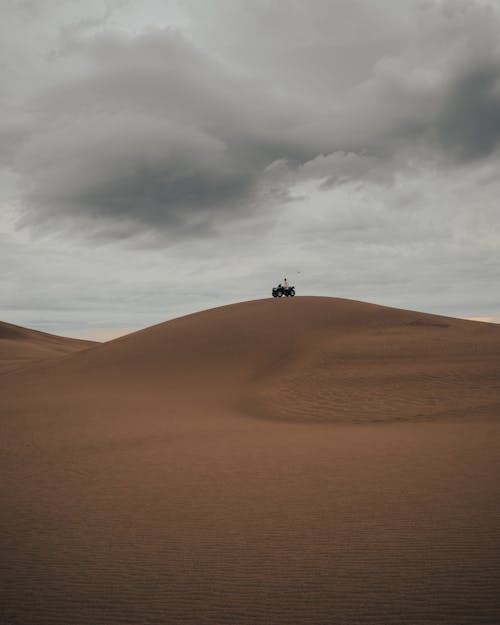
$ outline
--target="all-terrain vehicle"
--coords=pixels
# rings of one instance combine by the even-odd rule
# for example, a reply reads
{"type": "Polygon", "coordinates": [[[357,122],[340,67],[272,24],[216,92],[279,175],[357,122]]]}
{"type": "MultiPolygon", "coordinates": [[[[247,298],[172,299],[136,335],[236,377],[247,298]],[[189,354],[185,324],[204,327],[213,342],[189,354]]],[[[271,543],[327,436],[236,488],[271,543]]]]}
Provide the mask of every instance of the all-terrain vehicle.
{"type": "Polygon", "coordinates": [[[276,287],[273,287],[272,292],[272,296],[275,297],[280,297],[285,296],[287,297],[291,296],[291,297],[295,296],[295,288],[294,286],[290,286],[287,288],[280,284],[276,287]]]}

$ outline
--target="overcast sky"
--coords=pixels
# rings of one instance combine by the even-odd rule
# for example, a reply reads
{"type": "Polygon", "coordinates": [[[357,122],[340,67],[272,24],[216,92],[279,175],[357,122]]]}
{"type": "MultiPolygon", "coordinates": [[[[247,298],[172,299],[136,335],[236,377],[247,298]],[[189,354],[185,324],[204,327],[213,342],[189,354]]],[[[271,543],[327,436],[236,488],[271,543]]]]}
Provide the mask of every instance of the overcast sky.
{"type": "Polygon", "coordinates": [[[271,287],[286,276],[300,294],[338,296],[463,317],[500,318],[500,1],[458,0],[114,0],[11,0],[0,7],[0,319],[64,335],[106,338],[187,313],[227,303],[269,296],[271,287]]]}

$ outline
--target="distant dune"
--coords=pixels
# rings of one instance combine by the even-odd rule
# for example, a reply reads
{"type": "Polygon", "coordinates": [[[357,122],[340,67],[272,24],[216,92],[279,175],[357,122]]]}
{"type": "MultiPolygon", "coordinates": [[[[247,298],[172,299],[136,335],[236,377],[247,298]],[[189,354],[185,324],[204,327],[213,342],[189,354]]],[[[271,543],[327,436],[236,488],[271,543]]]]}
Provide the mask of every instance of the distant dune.
{"type": "Polygon", "coordinates": [[[17,369],[37,362],[50,360],[73,352],[88,348],[94,344],[92,341],[85,341],[63,337],[24,328],[10,323],[0,322],[0,373],[17,369]]]}
{"type": "MultiPolygon", "coordinates": [[[[500,601],[498,596],[500,520],[500,326],[333,298],[301,297],[252,301],[192,314],[72,354],[65,339],[55,339],[51,359],[0,375],[0,545],[0,625],[224,624],[240,625],[460,625],[500,622],[500,601]]],[[[23,360],[23,341],[39,340],[29,331],[2,325],[12,361],[23,360]]]]}

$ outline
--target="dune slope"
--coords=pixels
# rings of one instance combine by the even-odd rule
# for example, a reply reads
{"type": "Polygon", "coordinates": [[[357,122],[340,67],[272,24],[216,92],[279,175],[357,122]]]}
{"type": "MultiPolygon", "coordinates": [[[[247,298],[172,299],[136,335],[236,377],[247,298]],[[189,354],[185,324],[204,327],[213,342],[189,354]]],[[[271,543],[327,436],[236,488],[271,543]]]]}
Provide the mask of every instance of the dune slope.
{"type": "Polygon", "coordinates": [[[305,297],[292,300],[261,300],[214,309],[167,322],[110,342],[24,377],[20,375],[9,380],[9,386],[31,384],[36,400],[43,395],[51,402],[85,394],[88,401],[128,401],[140,395],[155,401],[158,408],[185,407],[201,402],[205,411],[229,410],[256,417],[301,421],[356,422],[463,416],[496,416],[500,403],[500,326],[449,318],[340,299],[305,297]]]}
{"type": "Polygon", "coordinates": [[[183,317],[60,359],[0,375],[0,623],[12,625],[217,625],[475,625],[500,622],[499,577],[500,503],[498,483],[500,472],[499,366],[500,327],[331,298],[251,301],[183,317]]]}
{"type": "Polygon", "coordinates": [[[0,322],[0,373],[17,369],[42,361],[50,360],[67,354],[85,349],[95,344],[94,342],[67,338],[25,328],[5,322],[0,322]]]}

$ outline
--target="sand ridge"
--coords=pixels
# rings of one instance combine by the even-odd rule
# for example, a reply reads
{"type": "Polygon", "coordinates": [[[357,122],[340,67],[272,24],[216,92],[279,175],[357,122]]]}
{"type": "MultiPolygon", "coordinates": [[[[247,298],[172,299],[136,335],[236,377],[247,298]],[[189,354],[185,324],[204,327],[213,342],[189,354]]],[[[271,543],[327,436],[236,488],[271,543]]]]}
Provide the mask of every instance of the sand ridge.
{"type": "Polygon", "coordinates": [[[36,363],[45,362],[73,352],[89,348],[96,344],[92,341],[73,339],[21,327],[10,323],[0,322],[0,373],[16,370],[36,363]]]}

